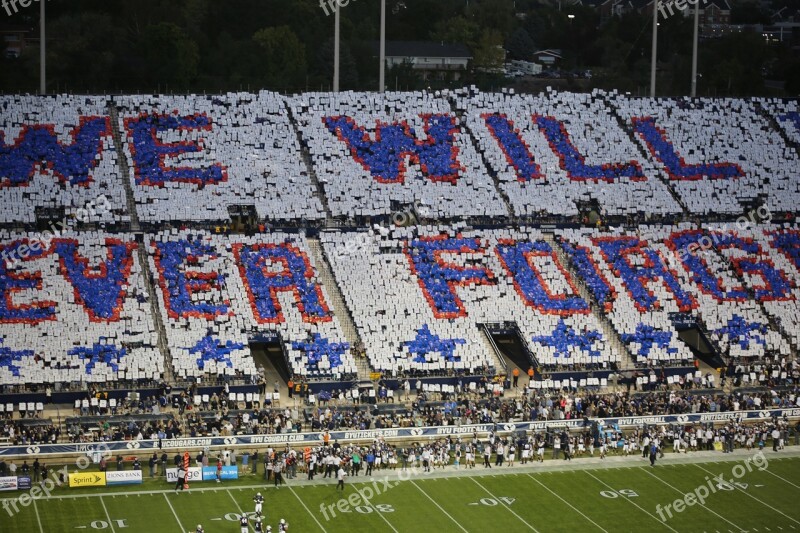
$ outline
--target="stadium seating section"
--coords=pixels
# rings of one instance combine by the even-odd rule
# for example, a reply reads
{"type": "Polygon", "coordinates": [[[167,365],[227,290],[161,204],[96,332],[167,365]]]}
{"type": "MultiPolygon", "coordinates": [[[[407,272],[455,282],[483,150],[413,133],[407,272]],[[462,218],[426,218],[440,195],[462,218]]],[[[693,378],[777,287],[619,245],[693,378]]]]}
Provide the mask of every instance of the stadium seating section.
{"type": "Polygon", "coordinates": [[[127,221],[128,217],[124,190],[112,135],[112,128],[107,109],[110,99],[106,97],[62,96],[44,97],[22,96],[1,96],[0,101],[0,211],[0,223],[35,223],[37,208],[63,208],[67,215],[75,215],[82,221],[93,222],[127,221]],[[98,203],[100,208],[92,209],[98,203]]]}
{"type": "Polygon", "coordinates": [[[1,251],[20,250],[19,259],[0,263],[3,296],[0,300],[2,343],[0,347],[0,383],[99,382],[158,378],[163,372],[163,358],[157,348],[157,335],[136,249],[139,245],[130,234],[113,235],[93,232],[67,233],[49,241],[41,241],[41,235],[32,233],[11,233],[1,231],[0,238],[1,251]],[[28,254],[23,246],[32,250],[28,254]]]}
{"type": "Polygon", "coordinates": [[[417,206],[427,218],[455,218],[465,216],[504,216],[508,214],[468,134],[446,100],[428,93],[348,93],[310,93],[291,99],[288,104],[297,120],[310,153],[318,179],[323,186],[333,217],[348,217],[390,215],[393,211],[392,202],[405,206],[417,206]]]}
{"type": "Polygon", "coordinates": [[[311,378],[336,377],[355,373],[355,365],[329,298],[318,280],[306,241],[302,236],[277,233],[252,237],[214,235],[200,231],[173,231],[147,237],[151,272],[157,281],[160,311],[165,320],[169,344],[176,373],[180,376],[197,376],[206,373],[225,375],[253,375],[256,369],[250,352],[249,339],[272,341],[277,333],[286,344],[293,373],[311,378]]]}
{"type": "Polygon", "coordinates": [[[351,339],[358,336],[373,371],[478,374],[498,364],[483,324],[514,323],[526,348],[545,369],[611,368],[628,362],[620,341],[639,366],[686,365],[695,357],[679,336],[674,321],[688,316],[701,327],[720,354],[743,367],[793,355],[800,346],[800,228],[790,221],[800,202],[800,118],[797,101],[634,98],[614,92],[519,94],[465,90],[404,93],[308,93],[285,98],[270,92],[199,96],[3,96],[0,100],[0,377],[3,384],[159,379],[169,359],[178,379],[212,375],[252,377],[258,369],[250,348],[253,342],[280,342],[293,373],[312,379],[348,379],[358,373],[351,339]],[[261,222],[286,230],[250,232],[249,236],[212,231],[237,206],[252,206],[261,222]],[[602,224],[577,224],[588,209],[598,211],[602,224]],[[411,209],[417,217],[395,226],[396,214],[411,209]],[[164,323],[165,345],[159,345],[158,323],[164,323]]]}
{"type": "Polygon", "coordinates": [[[299,144],[281,99],[273,93],[262,92],[257,95],[242,93],[214,96],[127,96],[114,99],[119,111],[119,128],[125,140],[124,147],[139,215],[142,220],[156,223],[168,220],[227,220],[229,205],[253,205],[260,217],[283,221],[298,220],[312,221],[323,216],[322,204],[315,195],[308,173],[298,156],[299,144]]]}

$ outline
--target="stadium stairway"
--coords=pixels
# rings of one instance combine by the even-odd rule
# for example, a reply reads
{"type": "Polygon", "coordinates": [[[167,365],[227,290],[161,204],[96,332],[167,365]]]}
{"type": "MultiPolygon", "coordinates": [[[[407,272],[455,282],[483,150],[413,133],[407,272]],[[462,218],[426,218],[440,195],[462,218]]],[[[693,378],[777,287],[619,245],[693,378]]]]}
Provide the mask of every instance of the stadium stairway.
{"type": "Polygon", "coordinates": [[[754,105],[758,113],[769,123],[771,128],[775,130],[780,136],[783,141],[787,146],[792,147],[800,155],[800,145],[788,136],[786,135],[785,131],[778,123],[772,115],[768,112],[763,107],[759,102],[755,102],[754,105]]]}
{"type": "MultiPolygon", "coordinates": [[[[476,153],[479,154],[481,161],[492,180],[493,184],[504,204],[510,222],[515,222],[517,217],[509,197],[502,185],[497,175],[492,168],[483,152],[476,141],[477,137],[470,129],[467,124],[467,119],[463,112],[459,111],[452,111],[457,116],[460,126],[467,135],[476,153]]],[[[453,107],[453,102],[450,102],[451,110],[453,107]]]]}
{"type": "MultiPolygon", "coordinates": [[[[135,199],[130,181],[130,171],[123,147],[121,136],[119,129],[119,119],[118,112],[114,103],[110,102],[108,106],[108,111],[112,127],[112,135],[115,149],[124,187],[126,192],[127,205],[130,218],[131,229],[134,233],[140,231],[140,227],[135,199]]],[[[143,268],[147,263],[143,263],[143,268]]]]}
{"type": "Polygon", "coordinates": [[[599,307],[581,278],[574,269],[573,266],[552,233],[543,232],[544,238],[555,252],[556,256],[563,267],[567,270],[574,281],[579,294],[582,298],[590,304],[592,312],[599,321],[604,336],[610,344],[612,350],[616,353],[620,354],[619,371],[629,370],[633,370],[635,366],[633,356],[621,339],[605,314],[599,307]]]}
{"type": "Polygon", "coordinates": [[[174,382],[173,369],[171,354],[168,346],[166,330],[157,303],[157,296],[154,282],[151,277],[144,239],[140,227],[133,190],[130,180],[130,171],[123,147],[121,135],[118,126],[118,113],[114,104],[110,103],[108,107],[109,116],[112,123],[112,133],[116,152],[126,193],[127,204],[131,222],[131,231],[136,234],[138,259],[141,267],[151,309],[151,313],[158,332],[158,347],[164,359],[164,378],[169,382],[174,382]]]}
{"type": "MultiPolygon", "coordinates": [[[[491,337],[488,329],[484,326],[480,328],[483,334],[482,336],[485,349],[488,354],[491,354],[493,361],[493,365],[498,375],[502,375],[512,372],[514,368],[518,366],[514,362],[507,358],[502,354],[494,341],[491,337]]],[[[524,369],[520,368],[521,374],[525,374],[527,372],[527,368],[524,369]]]]}
{"type": "Polygon", "coordinates": [[[319,200],[326,214],[325,227],[331,228],[337,226],[337,222],[332,217],[330,208],[328,204],[324,189],[318,179],[314,167],[310,154],[298,127],[298,123],[293,116],[291,108],[286,105],[286,111],[289,117],[290,122],[297,138],[300,149],[300,154],[314,189],[314,194],[319,200]]]}
{"type": "MultiPolygon", "coordinates": [[[[341,325],[346,341],[350,344],[351,348],[363,345],[352,317],[325,255],[319,240],[315,238],[308,238],[307,240],[310,252],[320,280],[325,289],[341,325]]],[[[356,355],[355,360],[357,367],[359,381],[369,381],[371,371],[367,357],[361,357],[356,355]]]]}
{"type": "MultiPolygon", "coordinates": [[[[723,254],[720,255],[730,264],[730,271],[738,282],[744,289],[750,300],[757,303],[761,311],[766,318],[770,328],[779,333],[788,344],[792,358],[797,358],[798,353],[796,348],[792,342],[791,336],[786,333],[771,313],[769,313],[764,305],[764,302],[756,298],[754,290],[736,270],[728,257],[723,254]]],[[[731,364],[731,361],[726,361],[726,363],[731,364]]]]}
{"type": "MultiPolygon", "coordinates": [[[[612,115],[619,125],[622,130],[627,133],[633,144],[638,149],[639,155],[643,161],[649,160],[652,156],[646,152],[645,148],[642,144],[640,139],[637,138],[632,130],[630,125],[625,122],[619,114],[617,109],[612,103],[608,101],[608,95],[604,96],[606,104],[612,115]]],[[[684,215],[691,213],[678,193],[672,187],[668,181],[662,180],[670,194],[681,208],[684,215]]]]}

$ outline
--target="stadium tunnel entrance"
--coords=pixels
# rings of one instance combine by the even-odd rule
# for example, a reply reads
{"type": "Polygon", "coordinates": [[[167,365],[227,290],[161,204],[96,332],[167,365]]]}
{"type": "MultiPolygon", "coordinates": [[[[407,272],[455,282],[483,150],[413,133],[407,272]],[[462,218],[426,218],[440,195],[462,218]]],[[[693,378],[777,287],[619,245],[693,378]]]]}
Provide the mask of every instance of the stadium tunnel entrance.
{"type": "Polygon", "coordinates": [[[704,329],[698,319],[690,315],[679,313],[671,316],[674,325],[679,339],[685,343],[695,357],[713,368],[722,368],[725,364],[716,348],[706,334],[704,329]]]}
{"type": "Polygon", "coordinates": [[[509,373],[513,370],[514,366],[519,367],[522,375],[526,373],[529,367],[538,368],[538,364],[533,355],[525,343],[524,339],[516,323],[510,322],[503,323],[485,324],[484,329],[486,334],[491,340],[498,352],[498,357],[502,357],[509,373]]]}
{"type": "Polygon", "coordinates": [[[291,374],[281,337],[278,333],[268,337],[262,336],[251,338],[248,343],[253,358],[257,368],[263,368],[265,376],[269,387],[275,379],[281,384],[281,388],[285,387],[291,374]]]}

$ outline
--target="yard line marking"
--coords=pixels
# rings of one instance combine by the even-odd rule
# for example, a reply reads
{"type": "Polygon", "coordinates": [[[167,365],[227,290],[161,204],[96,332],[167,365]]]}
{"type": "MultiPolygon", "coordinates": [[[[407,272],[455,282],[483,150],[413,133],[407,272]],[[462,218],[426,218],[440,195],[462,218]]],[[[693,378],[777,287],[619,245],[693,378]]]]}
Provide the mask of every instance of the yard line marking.
{"type": "Polygon", "coordinates": [[[770,471],[766,468],[764,470],[760,470],[760,471],[765,472],[791,485],[796,488],[800,489],[800,486],[770,471]]]}
{"type": "Polygon", "coordinates": [[[38,509],[36,502],[36,500],[34,497],[33,502],[38,525],[41,533],[44,533],[38,509]]]}
{"type": "Polygon", "coordinates": [[[166,493],[162,493],[169,506],[176,520],[180,527],[182,532],[187,531],[182,524],[177,514],[166,493]]]}
{"type": "MultiPolygon", "coordinates": [[[[630,498],[626,498],[626,501],[633,505],[640,510],[651,517],[657,522],[675,533],[679,532],[670,526],[666,522],[661,520],[654,515],[637,504],[630,498]]],[[[584,470],[584,472],[597,481],[606,487],[610,490],[614,490],[611,486],[595,476],[588,470],[584,470]]]]}
{"type": "Polygon", "coordinates": [[[532,530],[537,533],[540,533],[533,526],[526,521],[514,511],[506,504],[498,498],[492,493],[482,485],[473,477],[469,478],[481,488],[494,499],[499,502],[509,511],[532,530]]]}
{"type": "MultiPolygon", "coordinates": [[[[239,501],[236,501],[229,489],[226,489],[226,491],[238,510],[241,515],[245,515],[245,513],[242,509],[238,502],[239,501]]],[[[249,519],[248,521],[248,527],[254,531],[254,526],[249,524],[249,519]]]]}
{"type": "Polygon", "coordinates": [[[609,532],[599,525],[590,518],[559,495],[548,487],[540,482],[540,481],[530,474],[526,474],[537,483],[570,507],[575,511],[597,527],[603,532],[607,533],[609,532]]]}
{"type": "MultiPolygon", "coordinates": [[[[378,511],[372,503],[368,499],[364,497],[363,493],[353,484],[353,489],[358,493],[365,502],[368,502],[367,506],[372,508],[378,511]]],[[[399,533],[397,529],[396,529],[380,511],[376,514],[378,514],[383,520],[395,533],[399,533]]]]}
{"type": "Polygon", "coordinates": [[[105,513],[110,525],[112,532],[113,533],[115,533],[115,529],[109,513],[102,497],[99,497],[100,501],[105,513]]]}
{"type": "Polygon", "coordinates": [[[452,516],[444,509],[434,500],[420,487],[411,479],[412,486],[413,485],[435,505],[441,511],[463,531],[466,533],[468,533],[466,529],[452,516]]]}
{"type": "MultiPolygon", "coordinates": [[[[797,520],[787,515],[778,509],[764,502],[758,498],[752,495],[745,491],[735,484],[731,484],[735,489],[739,491],[758,502],[798,524],[800,524],[800,521],[797,520]]],[[[693,465],[713,476],[715,475],[712,472],[702,467],[698,463],[693,465]]]]}
{"type": "Polygon", "coordinates": [[[315,515],[311,512],[307,506],[290,485],[287,485],[290,491],[301,504],[303,507],[313,519],[323,532],[326,533],[326,531],[322,524],[319,521],[315,515]]]}
{"type": "MultiPolygon", "coordinates": [[[[643,467],[638,467],[643,471],[657,480],[671,488],[682,495],[686,493],[664,480],[655,475],[643,467]]],[[[701,509],[702,508],[708,511],[743,532],[747,531],[736,524],[725,518],[711,509],[706,505],[701,505],[701,509]]]]}

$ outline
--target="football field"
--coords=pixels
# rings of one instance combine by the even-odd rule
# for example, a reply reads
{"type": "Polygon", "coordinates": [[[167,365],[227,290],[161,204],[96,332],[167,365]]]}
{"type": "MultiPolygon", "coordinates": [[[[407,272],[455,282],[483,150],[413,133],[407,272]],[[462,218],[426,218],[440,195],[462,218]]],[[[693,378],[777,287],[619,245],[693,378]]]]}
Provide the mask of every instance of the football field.
{"type": "Polygon", "coordinates": [[[789,449],[778,453],[766,449],[760,457],[743,450],[727,455],[717,452],[682,455],[669,454],[654,467],[640,457],[546,461],[542,464],[486,469],[480,466],[467,471],[450,466],[430,474],[415,470],[381,470],[370,481],[364,476],[347,479],[344,493],[336,490],[334,481],[317,478],[311,483],[303,476],[278,489],[249,474],[236,482],[194,484],[188,491],[176,494],[164,480],[149,480],[140,486],[88,489],[57,489],[53,494],[23,506],[16,494],[17,513],[6,499],[0,517],[0,532],[43,533],[104,530],[114,532],[171,533],[193,531],[201,523],[207,532],[238,532],[240,513],[253,514],[253,497],[258,490],[265,496],[264,519],[276,531],[281,517],[289,523],[291,532],[461,531],[465,532],[564,531],[781,532],[800,532],[800,453],[789,449]]]}

